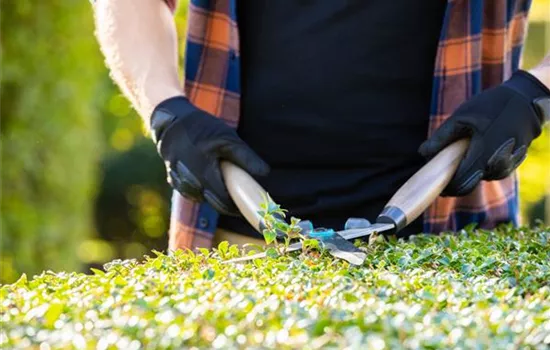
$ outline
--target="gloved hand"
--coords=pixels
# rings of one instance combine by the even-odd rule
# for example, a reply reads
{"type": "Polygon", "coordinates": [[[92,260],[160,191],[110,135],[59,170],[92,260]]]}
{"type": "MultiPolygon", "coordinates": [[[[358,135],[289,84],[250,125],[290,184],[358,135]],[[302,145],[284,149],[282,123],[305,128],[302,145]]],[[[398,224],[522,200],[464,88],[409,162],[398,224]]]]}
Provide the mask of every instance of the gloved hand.
{"type": "Polygon", "coordinates": [[[527,150],[532,141],[540,135],[544,120],[541,110],[535,108],[533,100],[550,97],[550,90],[530,74],[521,70],[514,73],[510,79],[498,86],[488,89],[465,102],[435,131],[433,135],[419,147],[419,153],[427,159],[431,158],[448,145],[457,140],[466,137],[470,137],[471,141],[465,156],[447,187],[443,191],[442,196],[462,196],[471,193],[481,180],[498,180],[509,176],[520,164],[525,159],[527,150]]]}
{"type": "Polygon", "coordinates": [[[161,157],[166,163],[169,184],[183,196],[189,199],[200,202],[204,200],[220,213],[228,215],[239,215],[239,212],[228,193],[221,174],[220,163],[221,159],[227,160],[242,168],[250,174],[259,176],[266,175],[269,171],[269,166],[238,136],[236,131],[221,120],[193,106],[188,99],[183,96],[178,96],[166,100],[160,103],[154,110],[151,117],[151,127],[154,141],[161,157]]]}

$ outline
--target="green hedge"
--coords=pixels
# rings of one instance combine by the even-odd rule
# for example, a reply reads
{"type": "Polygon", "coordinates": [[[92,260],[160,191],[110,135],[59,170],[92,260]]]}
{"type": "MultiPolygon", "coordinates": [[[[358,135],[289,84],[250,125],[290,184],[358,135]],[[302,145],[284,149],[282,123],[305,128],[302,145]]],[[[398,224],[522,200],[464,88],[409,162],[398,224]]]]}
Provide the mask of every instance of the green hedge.
{"type": "Polygon", "coordinates": [[[97,83],[108,78],[100,58],[93,32],[92,14],[90,2],[73,0],[43,1],[18,0],[3,2],[1,13],[2,32],[7,34],[2,39],[1,139],[2,143],[1,259],[0,282],[12,282],[23,272],[36,273],[46,268],[69,270],[76,270],[80,265],[75,251],[80,241],[88,236],[92,230],[92,206],[95,189],[97,162],[101,154],[99,138],[99,116],[94,109],[97,83]]]}
{"type": "Polygon", "coordinates": [[[29,281],[24,275],[16,284],[2,286],[0,292],[3,308],[0,312],[0,347],[25,348],[170,349],[193,347],[208,348],[332,348],[399,349],[438,348],[547,349],[550,344],[550,227],[514,229],[504,226],[496,232],[477,230],[439,236],[418,235],[407,242],[379,239],[360,245],[369,252],[364,266],[354,267],[317,251],[257,260],[244,264],[222,264],[223,260],[242,254],[237,247],[222,243],[217,249],[196,253],[179,251],[172,255],[159,253],[140,262],[134,260],[114,261],[92,275],[46,272],[29,281]]]}

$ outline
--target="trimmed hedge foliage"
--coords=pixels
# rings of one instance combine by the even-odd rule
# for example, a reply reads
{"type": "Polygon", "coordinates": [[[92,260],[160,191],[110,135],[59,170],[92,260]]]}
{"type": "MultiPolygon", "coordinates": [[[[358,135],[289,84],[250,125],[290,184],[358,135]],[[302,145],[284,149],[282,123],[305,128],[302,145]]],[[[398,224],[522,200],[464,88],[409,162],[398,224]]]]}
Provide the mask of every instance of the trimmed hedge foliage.
{"type": "Polygon", "coordinates": [[[115,261],[105,266],[105,271],[94,270],[94,275],[46,272],[29,281],[24,275],[16,283],[0,288],[2,300],[0,346],[12,348],[149,349],[193,347],[224,348],[349,348],[392,349],[443,348],[546,349],[550,344],[550,228],[518,229],[504,227],[495,232],[476,230],[438,236],[417,235],[408,242],[378,239],[360,245],[370,253],[363,267],[353,267],[322,252],[295,253],[275,258],[258,259],[246,264],[222,264],[224,260],[244,254],[236,247],[223,243],[216,249],[197,252],[178,251],[171,255],[159,253],[140,262],[133,260],[115,261]]]}

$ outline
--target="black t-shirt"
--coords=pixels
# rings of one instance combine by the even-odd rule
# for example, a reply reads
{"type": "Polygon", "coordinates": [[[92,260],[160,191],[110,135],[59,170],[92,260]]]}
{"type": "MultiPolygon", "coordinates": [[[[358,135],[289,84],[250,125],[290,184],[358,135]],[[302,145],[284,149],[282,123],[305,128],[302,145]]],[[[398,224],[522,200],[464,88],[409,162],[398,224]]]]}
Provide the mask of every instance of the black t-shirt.
{"type": "MultiPolygon", "coordinates": [[[[290,215],[312,220],[315,225],[341,229],[348,216],[365,217],[373,221],[393,194],[424,162],[417,152],[418,147],[427,137],[434,62],[446,1],[442,0],[399,0],[385,1],[363,0],[240,0],[237,6],[241,53],[241,117],[238,133],[272,168],[270,176],[256,179],[290,215]]],[[[221,216],[218,224],[222,228],[257,236],[245,219],[221,216]]],[[[421,217],[404,230],[404,234],[422,232],[421,217]]]]}

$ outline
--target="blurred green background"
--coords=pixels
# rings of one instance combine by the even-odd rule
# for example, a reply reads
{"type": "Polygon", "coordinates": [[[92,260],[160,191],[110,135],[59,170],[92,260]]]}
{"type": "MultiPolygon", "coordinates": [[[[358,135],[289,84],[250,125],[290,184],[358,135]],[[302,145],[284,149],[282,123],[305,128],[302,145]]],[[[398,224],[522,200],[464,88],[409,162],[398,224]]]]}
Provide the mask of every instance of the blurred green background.
{"type": "MultiPolygon", "coordinates": [[[[86,271],[115,258],[139,258],[153,249],[164,250],[167,244],[170,190],[165,181],[164,168],[151,142],[144,133],[141,120],[111,81],[94,36],[92,9],[88,1],[62,0],[42,1],[18,0],[2,2],[1,17],[2,48],[1,107],[1,132],[2,180],[0,283],[11,283],[23,272],[32,275],[45,269],[86,271]]],[[[548,205],[544,204],[545,194],[549,192],[550,144],[549,132],[545,129],[545,134],[534,143],[527,159],[520,169],[523,222],[534,223],[536,219],[549,220],[548,205]]],[[[534,0],[523,64],[523,68],[531,68],[550,48],[550,0],[534,0]]],[[[176,20],[179,33],[183,37],[185,29],[186,2],[182,1],[176,20]]]]}

